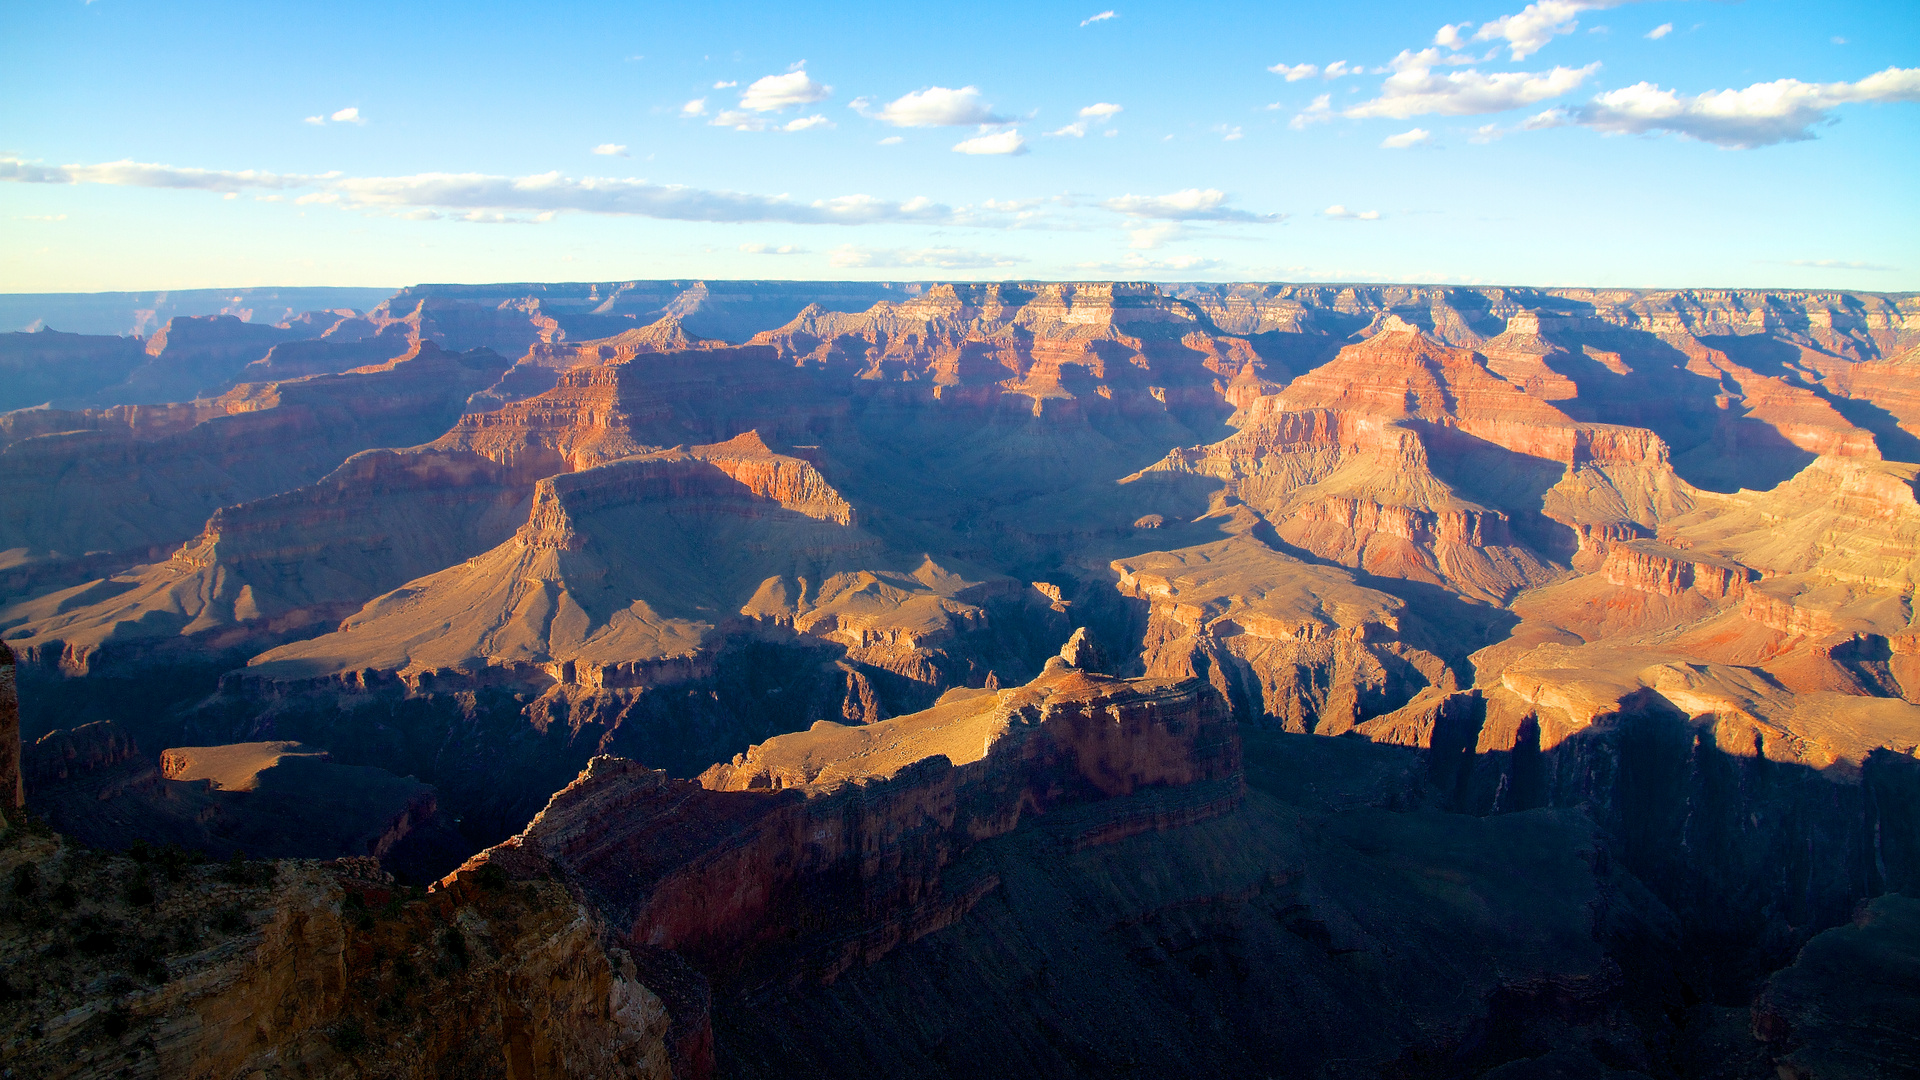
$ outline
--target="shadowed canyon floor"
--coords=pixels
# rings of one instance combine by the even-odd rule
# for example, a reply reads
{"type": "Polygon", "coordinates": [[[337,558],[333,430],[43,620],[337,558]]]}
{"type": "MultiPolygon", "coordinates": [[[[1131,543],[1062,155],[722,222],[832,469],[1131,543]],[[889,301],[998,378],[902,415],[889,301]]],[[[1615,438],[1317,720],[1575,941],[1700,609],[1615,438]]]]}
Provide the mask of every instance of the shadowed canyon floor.
{"type": "MultiPolygon", "coordinates": [[[[629,282],[412,287],[363,310],[177,317],[143,337],[9,333],[0,354],[24,407],[1,415],[0,635],[18,656],[25,802],[74,844],[300,860],[378,859],[400,923],[479,925],[459,911],[506,896],[590,928],[565,961],[612,974],[549,1035],[476,1003],[494,1038],[473,1075],[577,1075],[587,1059],[687,1075],[1108,1075],[1136,1071],[1335,1076],[1895,1076],[1914,1051],[1876,1018],[1914,1006],[1906,897],[1920,894],[1920,648],[1912,601],[1920,555],[1920,297],[1853,293],[1246,285],[629,282]],[[1880,967],[1856,988],[1830,972],[1864,949],[1880,967]],[[620,992],[650,1019],[609,1035],[620,992]],[[1859,995],[1857,1024],[1823,1003],[1859,995]]],[[[318,1076],[349,1067],[339,1031],[400,1031],[384,999],[329,998],[296,1055],[318,1076]]],[[[173,1008],[135,981],[81,992],[127,1032],[173,1008]]],[[[348,911],[316,862],[284,863],[308,911],[348,911]]],[[[76,917],[21,909],[15,923],[56,939],[76,917]]],[[[393,981],[392,950],[359,960],[346,930],[348,968],[393,981]]]]}

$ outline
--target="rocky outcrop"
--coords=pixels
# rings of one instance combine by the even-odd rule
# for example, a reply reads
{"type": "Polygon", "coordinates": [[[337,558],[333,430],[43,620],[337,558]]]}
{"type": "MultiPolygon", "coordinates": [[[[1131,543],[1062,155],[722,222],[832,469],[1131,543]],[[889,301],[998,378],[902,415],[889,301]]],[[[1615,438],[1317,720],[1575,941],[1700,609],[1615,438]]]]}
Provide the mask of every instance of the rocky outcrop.
{"type": "Polygon", "coordinates": [[[428,345],[373,370],[237,388],[211,403],[163,410],[169,421],[155,425],[139,410],[128,410],[120,423],[29,437],[0,449],[0,464],[14,478],[15,495],[0,508],[0,546],[50,564],[100,551],[122,554],[121,567],[154,559],[198,532],[215,509],[313,483],[354,453],[375,446],[409,446],[432,439],[451,426],[468,394],[492,381],[505,362],[492,353],[455,355],[428,345]],[[173,423],[173,412],[190,412],[187,424],[173,423]]]}
{"type": "Polygon", "coordinates": [[[33,333],[13,332],[0,335],[0,373],[5,389],[0,391],[0,413],[69,400],[121,382],[147,358],[139,338],[61,333],[48,328],[33,333]]]}
{"type": "Polygon", "coordinates": [[[1203,677],[1230,703],[1239,719],[1329,735],[1338,734],[1374,716],[1397,709],[1428,687],[1452,688],[1455,679],[1444,660],[1405,638],[1406,603],[1385,593],[1360,586],[1344,571],[1302,563],[1244,535],[1203,547],[1149,554],[1113,563],[1119,592],[1147,604],[1141,659],[1149,677],[1203,677]]]}
{"type": "Polygon", "coordinates": [[[0,853],[0,869],[37,887],[15,893],[5,908],[8,994],[0,1009],[12,1069],[65,1080],[128,1075],[254,1077],[459,1076],[528,1080],[621,1076],[667,1080],[667,1016],[624,952],[602,947],[588,915],[557,885],[536,882],[421,898],[395,888],[370,860],[233,864],[219,868],[183,864],[174,854],[107,857],[55,841],[36,840],[0,853]]]}
{"type": "Polygon", "coordinates": [[[598,758],[518,836],[479,855],[442,886],[464,884],[492,866],[517,879],[555,873],[574,885],[633,946],[672,950],[724,985],[831,979],[952,922],[995,886],[991,879],[943,883],[942,869],[972,846],[1059,807],[1165,788],[1171,801],[1157,817],[1117,821],[1081,838],[1087,845],[1228,811],[1242,796],[1238,742],[1224,704],[1202,684],[1161,680],[1120,681],[1086,674],[1057,661],[1039,679],[1018,691],[954,691],[933,710],[857,728],[827,723],[764,743],[690,781],[678,781],[633,762],[598,758]]]}
{"type": "Polygon", "coordinates": [[[1771,976],[1752,1008],[1752,1031],[1768,1043],[1779,1076],[1805,1080],[1833,1077],[1898,1077],[1920,1071],[1920,1038],[1910,1022],[1920,1011],[1920,898],[1889,893],[1861,906],[1850,923],[1821,933],[1802,947],[1794,963],[1771,976]]]}

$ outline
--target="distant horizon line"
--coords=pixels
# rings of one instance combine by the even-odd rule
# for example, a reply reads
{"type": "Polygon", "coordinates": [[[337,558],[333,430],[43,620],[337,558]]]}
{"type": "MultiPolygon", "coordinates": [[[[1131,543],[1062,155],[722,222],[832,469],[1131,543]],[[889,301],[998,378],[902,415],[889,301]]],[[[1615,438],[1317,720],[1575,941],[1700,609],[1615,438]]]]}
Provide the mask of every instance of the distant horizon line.
{"type": "Polygon", "coordinates": [[[1600,292],[1842,293],[1894,297],[1920,296],[1920,289],[1872,289],[1826,286],[1607,285],[1499,283],[1456,283],[1431,281],[1343,279],[1333,280],[1240,278],[1216,280],[1198,279],[1139,279],[1108,277],[1053,278],[1019,277],[988,279],[936,278],[735,278],[692,275],[681,277],[643,277],[555,280],[528,279],[472,282],[425,281],[399,285],[270,285],[163,287],[127,289],[0,292],[0,298],[115,296],[277,291],[350,291],[399,293],[410,289],[533,286],[589,286],[615,284],[700,284],[717,282],[789,285],[858,285],[881,286],[1112,284],[1163,286],[1215,286],[1258,285],[1324,287],[1386,287],[1480,289],[1578,290],[1600,292]]]}

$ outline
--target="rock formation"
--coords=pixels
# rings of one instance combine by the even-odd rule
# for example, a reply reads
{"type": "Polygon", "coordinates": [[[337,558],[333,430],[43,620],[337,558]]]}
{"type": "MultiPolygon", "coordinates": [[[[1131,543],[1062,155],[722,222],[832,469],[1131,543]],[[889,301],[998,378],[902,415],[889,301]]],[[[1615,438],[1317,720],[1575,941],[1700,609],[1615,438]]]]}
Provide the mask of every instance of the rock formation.
{"type": "Polygon", "coordinates": [[[1920,320],[1914,297],[1843,293],[1280,285],[633,282],[412,287],[377,305],[256,324],[182,317],[147,341],[16,334],[0,358],[35,388],[59,357],[79,357],[71,392],[28,401],[129,403],[0,415],[0,460],[23,495],[0,509],[0,631],[21,657],[29,805],[108,822],[135,795],[193,813],[270,796],[301,770],[381,769],[433,793],[434,812],[348,838],[397,866],[422,829],[484,855],[442,890],[466,896],[483,870],[565,879],[625,945],[672,1018],[663,1044],[679,1069],[835,1073],[830,1048],[854,1044],[869,1071],[1105,1074],[1172,1056],[1247,1075],[1353,1044],[1368,1074],[1685,1074],[1715,1054],[1767,1070],[1801,1044],[1755,1042],[1740,1020],[1769,975],[1868,898],[1916,886],[1920,659],[1911,601],[1920,549],[1920,408],[1909,385],[1920,320]],[[1224,995],[1223,971],[1270,1012],[1303,1013],[1293,984],[1351,1003],[1367,982],[1339,965],[1409,971],[1407,1023],[1358,1006],[1282,1034],[1223,1016],[1219,1038],[1158,1027],[1103,994],[1224,995]],[[1477,859],[1534,844],[1531,898],[1410,917],[1381,868],[1418,857],[1436,880],[1464,874],[1476,897],[1520,895],[1477,859]],[[1497,907],[1550,941],[1506,974],[1418,942],[1497,907]],[[1273,749],[1254,791],[1216,799],[1232,768],[1191,741],[1226,725],[1273,749]],[[996,1025],[982,1002],[1044,997],[999,1045],[972,1037],[996,1025]],[[271,767],[209,766],[200,747],[238,747],[271,767]],[[967,1027],[921,1026],[913,985],[967,1027]],[[1180,888],[1126,884],[1159,864],[1184,867],[1180,888]],[[198,398],[152,405],[137,388],[191,384],[198,398]],[[1421,995],[1465,970],[1466,1004],[1421,995]],[[1292,833],[1331,820],[1360,847],[1292,833]],[[852,1015],[883,1017],[884,1035],[855,1036],[852,1015]]]}
{"type": "Polygon", "coordinates": [[[0,852],[0,868],[10,883],[0,944],[7,967],[0,1023],[15,1074],[72,1080],[132,1075],[215,1077],[459,1076],[549,1080],[616,1076],[668,1080],[667,1017],[657,996],[637,980],[631,958],[601,946],[589,918],[558,885],[531,883],[426,897],[396,887],[372,860],[197,865],[175,848],[113,857],[54,840],[30,838],[0,852]]]}

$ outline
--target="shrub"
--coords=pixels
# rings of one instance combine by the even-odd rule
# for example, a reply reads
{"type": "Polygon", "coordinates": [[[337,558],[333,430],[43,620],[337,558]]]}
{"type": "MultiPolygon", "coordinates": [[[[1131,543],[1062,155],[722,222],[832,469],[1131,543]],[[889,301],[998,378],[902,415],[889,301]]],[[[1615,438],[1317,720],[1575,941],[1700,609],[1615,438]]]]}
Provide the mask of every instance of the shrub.
{"type": "Polygon", "coordinates": [[[137,907],[150,907],[156,902],[156,897],[149,875],[143,872],[131,880],[127,885],[125,891],[125,899],[131,905],[137,907]]]}
{"type": "Polygon", "coordinates": [[[71,910],[78,904],[78,890],[71,881],[63,881],[52,891],[52,898],[55,904],[63,910],[71,910]]]}
{"type": "Polygon", "coordinates": [[[124,1006],[117,1004],[108,1010],[103,1021],[103,1026],[106,1034],[112,1038],[117,1038],[122,1035],[130,1028],[131,1020],[130,1014],[124,1006]]]}
{"type": "Polygon", "coordinates": [[[34,895],[38,888],[38,870],[34,863],[22,863],[13,870],[11,877],[12,890],[15,895],[23,899],[34,895]]]}
{"type": "Polygon", "coordinates": [[[331,1033],[330,1040],[335,1049],[344,1055],[353,1056],[364,1050],[368,1042],[365,1034],[358,1020],[350,1017],[337,1024],[331,1033]]]}

